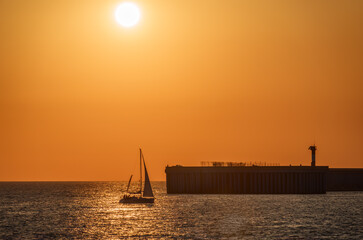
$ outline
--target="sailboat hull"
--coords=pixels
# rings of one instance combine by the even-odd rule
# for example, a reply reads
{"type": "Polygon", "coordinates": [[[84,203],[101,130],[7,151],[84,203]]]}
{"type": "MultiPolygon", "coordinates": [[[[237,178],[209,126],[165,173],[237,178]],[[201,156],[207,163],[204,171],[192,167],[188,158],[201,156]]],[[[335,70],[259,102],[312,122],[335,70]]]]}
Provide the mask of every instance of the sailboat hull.
{"type": "Polygon", "coordinates": [[[154,198],[150,198],[142,197],[130,196],[132,197],[125,197],[120,200],[119,203],[154,203],[154,198]]]}

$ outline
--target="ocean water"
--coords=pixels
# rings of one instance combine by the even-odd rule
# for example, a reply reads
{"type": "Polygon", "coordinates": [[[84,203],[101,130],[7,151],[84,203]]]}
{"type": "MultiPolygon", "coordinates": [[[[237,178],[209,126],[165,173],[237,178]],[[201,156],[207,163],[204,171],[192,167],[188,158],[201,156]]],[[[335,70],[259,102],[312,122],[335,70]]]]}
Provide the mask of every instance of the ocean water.
{"type": "Polygon", "coordinates": [[[324,195],[166,195],[165,182],[152,182],[154,192],[156,199],[154,204],[122,204],[118,203],[126,184],[125,182],[32,182],[20,183],[0,182],[0,239],[117,239],[130,238],[141,239],[157,238],[166,239],[170,238],[181,239],[337,239],[363,239],[363,192],[330,192],[324,195]]]}

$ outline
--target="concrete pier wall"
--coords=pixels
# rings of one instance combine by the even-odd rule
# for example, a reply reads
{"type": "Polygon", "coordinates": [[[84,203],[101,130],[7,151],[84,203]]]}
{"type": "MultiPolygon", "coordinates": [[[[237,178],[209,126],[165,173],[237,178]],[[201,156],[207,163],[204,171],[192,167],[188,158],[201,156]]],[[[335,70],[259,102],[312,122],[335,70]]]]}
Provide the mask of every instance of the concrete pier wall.
{"type": "Polygon", "coordinates": [[[363,169],[355,168],[330,168],[327,175],[327,191],[363,191],[363,169]]]}
{"type": "Polygon", "coordinates": [[[167,187],[167,193],[174,194],[322,194],[327,192],[327,177],[328,167],[314,167],[304,166],[294,167],[290,166],[282,167],[265,167],[261,166],[245,167],[190,167],[175,166],[171,167],[166,167],[167,187]]]}

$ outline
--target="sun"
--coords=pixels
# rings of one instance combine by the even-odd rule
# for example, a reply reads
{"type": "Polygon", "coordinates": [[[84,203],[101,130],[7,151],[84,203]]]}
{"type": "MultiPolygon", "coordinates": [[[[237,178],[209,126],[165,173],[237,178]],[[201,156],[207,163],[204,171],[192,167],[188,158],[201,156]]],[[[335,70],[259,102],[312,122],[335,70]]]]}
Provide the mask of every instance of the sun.
{"type": "Polygon", "coordinates": [[[123,2],[116,8],[115,15],[116,21],[122,26],[128,28],[135,26],[139,21],[141,16],[140,10],[136,4],[131,2],[123,2]]]}

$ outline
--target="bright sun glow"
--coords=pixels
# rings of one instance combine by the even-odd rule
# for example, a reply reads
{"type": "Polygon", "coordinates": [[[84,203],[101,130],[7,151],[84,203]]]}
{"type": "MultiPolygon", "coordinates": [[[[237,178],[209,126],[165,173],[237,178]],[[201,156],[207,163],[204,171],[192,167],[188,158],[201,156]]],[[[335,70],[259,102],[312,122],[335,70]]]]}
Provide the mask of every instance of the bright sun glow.
{"type": "Polygon", "coordinates": [[[115,12],[115,17],[117,22],[124,27],[128,28],[134,26],[139,22],[141,15],[140,11],[137,5],[131,2],[122,2],[117,8],[115,12]]]}

